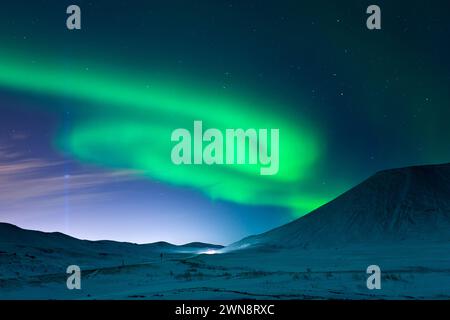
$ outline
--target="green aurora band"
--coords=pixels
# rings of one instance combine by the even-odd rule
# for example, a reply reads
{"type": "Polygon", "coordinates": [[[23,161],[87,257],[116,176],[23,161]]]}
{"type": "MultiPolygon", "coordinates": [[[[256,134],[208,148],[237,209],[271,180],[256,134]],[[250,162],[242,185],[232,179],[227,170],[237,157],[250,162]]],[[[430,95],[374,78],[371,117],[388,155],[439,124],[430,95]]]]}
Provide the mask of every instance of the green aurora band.
{"type": "Polygon", "coordinates": [[[78,106],[73,110],[78,116],[69,131],[56,137],[56,146],[81,161],[113,168],[133,170],[151,179],[177,186],[190,187],[200,191],[211,198],[249,205],[272,205],[290,209],[295,216],[302,215],[323,204],[327,199],[319,199],[302,193],[299,187],[302,180],[308,177],[320,153],[318,135],[304,123],[301,124],[276,111],[285,110],[282,106],[265,102],[263,98],[250,99],[235,95],[231,96],[226,92],[194,84],[190,81],[182,81],[175,75],[171,81],[164,77],[129,76],[129,72],[114,72],[96,69],[95,73],[86,71],[79,63],[75,66],[48,61],[38,63],[17,55],[2,53],[0,57],[0,86],[46,96],[68,99],[78,106]],[[280,133],[279,171],[277,175],[263,177],[259,173],[260,165],[174,165],[171,160],[171,150],[174,144],[170,139],[173,130],[179,128],[192,130],[193,120],[202,120],[204,129],[217,128],[223,132],[228,128],[278,128],[280,133]]]}

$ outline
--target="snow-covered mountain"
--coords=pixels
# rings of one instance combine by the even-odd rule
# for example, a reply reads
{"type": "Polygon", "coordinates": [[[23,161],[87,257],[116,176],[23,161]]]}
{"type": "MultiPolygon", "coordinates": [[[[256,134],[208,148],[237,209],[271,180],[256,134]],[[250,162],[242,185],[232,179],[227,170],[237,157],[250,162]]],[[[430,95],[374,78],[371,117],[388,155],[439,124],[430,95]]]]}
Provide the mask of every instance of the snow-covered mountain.
{"type": "Polygon", "coordinates": [[[379,172],[335,199],[307,215],[280,227],[259,235],[248,237],[228,247],[227,250],[259,247],[282,248],[305,247],[340,247],[351,244],[379,243],[432,242],[450,242],[450,164],[417,166],[388,170],[379,172]]]}
{"type": "Polygon", "coordinates": [[[450,164],[402,168],[379,172],[339,197],[304,217],[260,235],[248,237],[220,251],[220,246],[193,242],[182,246],[161,242],[143,245],[110,241],[93,241],[79,240],[60,233],[47,233],[25,230],[9,224],[0,224],[0,299],[235,299],[239,298],[278,299],[448,299],[450,295],[448,283],[450,270],[450,164]],[[66,267],[72,264],[79,265],[83,271],[83,290],[66,290],[66,267]],[[382,290],[369,290],[366,285],[367,267],[374,264],[382,269],[382,290]]]}

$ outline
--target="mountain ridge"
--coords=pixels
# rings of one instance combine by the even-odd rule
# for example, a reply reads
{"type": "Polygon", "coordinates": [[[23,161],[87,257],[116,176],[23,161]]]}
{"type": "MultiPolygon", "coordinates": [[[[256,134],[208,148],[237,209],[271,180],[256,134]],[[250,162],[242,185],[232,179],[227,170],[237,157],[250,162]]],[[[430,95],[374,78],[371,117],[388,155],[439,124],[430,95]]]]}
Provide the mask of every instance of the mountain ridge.
{"type": "Polygon", "coordinates": [[[215,249],[219,249],[225,247],[221,245],[198,242],[191,242],[184,244],[178,245],[163,241],[159,241],[151,243],[138,244],[136,243],[111,240],[91,240],[81,239],[59,232],[47,232],[36,230],[25,229],[10,223],[0,222],[0,243],[13,243],[25,245],[26,244],[41,244],[47,242],[46,239],[51,241],[58,240],[62,240],[72,242],[81,242],[93,244],[125,245],[145,247],[188,248],[203,248],[205,247],[215,249]],[[37,243],[35,237],[39,237],[41,241],[37,243]]]}

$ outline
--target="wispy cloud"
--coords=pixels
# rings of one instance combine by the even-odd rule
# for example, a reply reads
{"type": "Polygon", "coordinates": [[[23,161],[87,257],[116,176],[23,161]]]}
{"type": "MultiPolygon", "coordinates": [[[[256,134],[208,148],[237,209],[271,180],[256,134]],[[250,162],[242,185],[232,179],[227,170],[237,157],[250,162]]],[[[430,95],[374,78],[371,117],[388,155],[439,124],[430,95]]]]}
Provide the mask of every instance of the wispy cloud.
{"type": "Polygon", "coordinates": [[[21,132],[13,131],[10,135],[11,140],[16,141],[21,140],[25,140],[29,138],[30,137],[29,134],[25,133],[26,132],[21,132]]]}
{"type": "Polygon", "coordinates": [[[81,198],[86,201],[93,198],[97,199],[102,196],[110,196],[110,191],[105,190],[107,185],[138,179],[136,172],[125,170],[106,171],[98,170],[93,171],[81,169],[68,173],[64,168],[71,164],[66,161],[60,161],[32,158],[25,158],[22,154],[15,152],[10,148],[0,145],[0,204],[3,208],[20,204],[33,202],[37,205],[52,202],[68,195],[73,199],[81,198]]]}

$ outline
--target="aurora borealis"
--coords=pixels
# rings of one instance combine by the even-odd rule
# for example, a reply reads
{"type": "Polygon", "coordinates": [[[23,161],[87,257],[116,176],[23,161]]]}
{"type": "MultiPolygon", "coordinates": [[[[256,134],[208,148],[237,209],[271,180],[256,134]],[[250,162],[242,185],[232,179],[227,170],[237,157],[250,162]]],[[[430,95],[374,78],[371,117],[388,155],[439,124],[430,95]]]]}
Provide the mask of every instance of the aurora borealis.
{"type": "Polygon", "coordinates": [[[86,238],[107,238],[140,242],[164,240],[175,242],[202,241],[227,243],[246,235],[265,231],[315,209],[378,170],[405,165],[445,162],[450,160],[448,120],[450,116],[448,44],[443,42],[450,32],[442,12],[420,3],[405,9],[402,5],[380,2],[383,10],[383,30],[372,32],[365,29],[365,3],[350,0],[346,5],[325,0],[313,3],[254,1],[208,1],[153,3],[135,0],[127,4],[79,1],[83,17],[82,30],[69,31],[64,27],[65,11],[69,1],[4,4],[0,16],[0,109],[1,113],[0,150],[0,183],[32,181],[38,177],[51,184],[60,177],[63,190],[24,199],[22,203],[0,204],[0,220],[45,230],[56,230],[86,238]],[[278,128],[280,133],[280,163],[278,175],[261,176],[257,165],[223,165],[175,166],[171,161],[171,132],[178,128],[190,128],[195,120],[201,120],[206,128],[278,128]],[[48,164],[9,178],[7,169],[18,164],[30,163],[37,160],[48,164]],[[77,181],[90,175],[96,180],[83,182],[78,189],[77,181]],[[427,15],[417,24],[418,14],[432,11],[434,15],[427,15]],[[22,13],[25,4],[33,9],[22,13]]]}
{"type": "Polygon", "coordinates": [[[144,82],[136,80],[121,82],[125,78],[118,74],[109,73],[109,78],[96,71],[95,75],[77,72],[80,68],[59,70],[50,64],[34,67],[7,57],[2,57],[0,69],[0,81],[4,86],[51,95],[80,99],[81,103],[88,102],[101,105],[90,108],[88,112],[81,111],[80,120],[76,120],[68,135],[61,137],[63,148],[80,160],[120,169],[124,168],[141,172],[148,177],[176,185],[194,187],[214,198],[245,204],[264,204],[284,206],[295,210],[298,203],[293,184],[301,179],[317,157],[318,147],[312,135],[308,133],[305,125],[299,126],[275,113],[279,106],[269,106],[260,110],[257,108],[265,105],[263,100],[250,104],[238,99],[227,99],[218,94],[210,95],[206,89],[188,89],[181,84],[164,84],[158,79],[150,81],[158,84],[147,89],[144,82]],[[261,177],[253,165],[224,167],[208,166],[181,167],[173,165],[169,156],[173,145],[170,139],[171,133],[174,129],[188,125],[195,119],[201,119],[214,128],[279,128],[283,133],[282,147],[280,151],[281,172],[271,177],[261,177]],[[302,157],[296,157],[297,150],[302,150],[302,157]],[[277,190],[284,190],[280,194],[277,190]]]}

